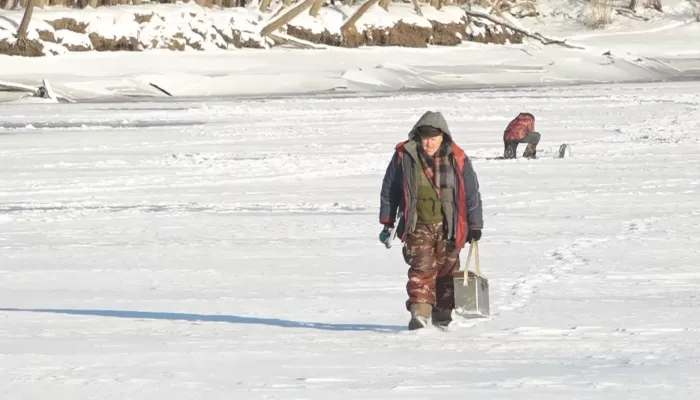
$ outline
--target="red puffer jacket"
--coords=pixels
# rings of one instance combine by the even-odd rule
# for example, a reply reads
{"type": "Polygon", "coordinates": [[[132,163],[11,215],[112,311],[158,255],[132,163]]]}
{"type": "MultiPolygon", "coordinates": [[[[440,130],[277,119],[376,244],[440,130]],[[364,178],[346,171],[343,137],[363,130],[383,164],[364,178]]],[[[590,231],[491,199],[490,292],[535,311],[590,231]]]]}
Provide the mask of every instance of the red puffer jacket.
{"type": "Polygon", "coordinates": [[[516,118],[511,121],[505,130],[503,139],[505,143],[506,142],[517,141],[523,138],[530,132],[535,131],[535,118],[532,114],[528,113],[520,113],[516,118]]]}

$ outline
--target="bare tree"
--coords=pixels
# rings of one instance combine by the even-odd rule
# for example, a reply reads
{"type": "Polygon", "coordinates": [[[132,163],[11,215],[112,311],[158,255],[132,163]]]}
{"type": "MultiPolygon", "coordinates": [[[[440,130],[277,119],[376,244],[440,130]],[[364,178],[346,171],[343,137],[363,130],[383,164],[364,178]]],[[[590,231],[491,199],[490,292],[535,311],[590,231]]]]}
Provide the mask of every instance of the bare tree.
{"type": "Polygon", "coordinates": [[[412,1],[414,8],[415,11],[418,16],[423,16],[423,14],[419,4],[418,0],[412,0],[412,1]]]}
{"type": "Polygon", "coordinates": [[[441,0],[430,0],[431,6],[432,6],[438,10],[440,10],[441,9],[443,5],[443,1],[441,0]]]}
{"type": "Polygon", "coordinates": [[[326,0],[316,0],[312,6],[310,10],[310,15],[315,18],[318,17],[320,10],[324,4],[326,0]]]}
{"type": "Polygon", "coordinates": [[[649,2],[649,6],[660,12],[663,12],[662,8],[662,4],[661,0],[650,0],[649,2]]]}
{"type": "Polygon", "coordinates": [[[304,11],[308,9],[313,5],[316,0],[305,0],[281,16],[276,19],[272,21],[261,30],[260,35],[264,37],[275,31],[286,24],[304,11]]]}
{"type": "Polygon", "coordinates": [[[344,34],[351,32],[356,29],[355,24],[361,17],[364,13],[368,11],[371,7],[379,2],[379,0],[367,0],[341,27],[341,31],[344,34]]]}
{"type": "Polygon", "coordinates": [[[28,29],[30,21],[32,16],[33,10],[36,0],[28,0],[24,14],[17,31],[16,36],[17,40],[15,44],[19,49],[25,49],[27,45],[28,29]]]}
{"type": "Polygon", "coordinates": [[[261,12],[265,12],[268,8],[271,2],[271,0],[261,0],[259,4],[259,9],[261,12]]]}
{"type": "Polygon", "coordinates": [[[700,0],[688,0],[691,4],[692,10],[695,17],[696,21],[700,22],[700,0]]]}
{"type": "Polygon", "coordinates": [[[20,0],[7,0],[7,2],[5,5],[5,9],[10,10],[16,9],[19,5],[20,0]]]}

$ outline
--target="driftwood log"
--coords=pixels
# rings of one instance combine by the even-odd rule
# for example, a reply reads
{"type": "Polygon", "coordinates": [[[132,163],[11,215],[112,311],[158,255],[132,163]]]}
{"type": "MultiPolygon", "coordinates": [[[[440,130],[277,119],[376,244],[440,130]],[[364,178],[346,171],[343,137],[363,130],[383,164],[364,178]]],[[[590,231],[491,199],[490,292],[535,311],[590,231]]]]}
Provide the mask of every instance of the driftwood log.
{"type": "Polygon", "coordinates": [[[615,12],[620,15],[624,15],[631,18],[639,20],[648,21],[649,19],[650,18],[639,15],[634,11],[628,8],[615,8],[615,12]]]}
{"type": "Polygon", "coordinates": [[[507,28],[539,41],[545,45],[556,44],[568,48],[584,50],[584,48],[568,44],[565,40],[557,40],[548,38],[536,32],[529,32],[515,26],[505,21],[499,20],[489,15],[484,13],[465,9],[466,14],[472,17],[486,19],[496,24],[507,28]]]}

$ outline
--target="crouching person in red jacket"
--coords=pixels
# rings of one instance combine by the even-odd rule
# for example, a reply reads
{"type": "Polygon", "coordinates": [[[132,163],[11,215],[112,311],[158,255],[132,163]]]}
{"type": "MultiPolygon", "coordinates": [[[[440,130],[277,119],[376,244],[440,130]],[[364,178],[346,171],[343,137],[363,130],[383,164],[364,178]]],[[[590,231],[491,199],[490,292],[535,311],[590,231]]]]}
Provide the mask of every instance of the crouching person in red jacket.
{"type": "Polygon", "coordinates": [[[452,311],[455,307],[453,273],[459,270],[459,254],[465,243],[480,240],[483,226],[482,206],[478,180],[469,158],[455,142],[442,113],[427,111],[417,122],[409,133],[408,140],[398,144],[384,176],[380,198],[380,223],[385,226],[380,235],[380,240],[386,240],[390,229],[396,223],[397,236],[404,242],[403,254],[405,262],[409,264],[406,307],[412,316],[407,329],[412,330],[425,327],[430,321],[437,326],[447,326],[452,320],[452,311]],[[395,221],[398,211],[403,214],[399,220],[395,221]]]}
{"type": "Polygon", "coordinates": [[[535,131],[535,117],[529,113],[520,113],[516,118],[511,121],[505,130],[503,138],[505,147],[504,152],[504,158],[509,159],[516,158],[516,152],[518,144],[523,143],[528,144],[522,156],[528,158],[536,158],[536,149],[541,137],[540,133],[535,131]]]}

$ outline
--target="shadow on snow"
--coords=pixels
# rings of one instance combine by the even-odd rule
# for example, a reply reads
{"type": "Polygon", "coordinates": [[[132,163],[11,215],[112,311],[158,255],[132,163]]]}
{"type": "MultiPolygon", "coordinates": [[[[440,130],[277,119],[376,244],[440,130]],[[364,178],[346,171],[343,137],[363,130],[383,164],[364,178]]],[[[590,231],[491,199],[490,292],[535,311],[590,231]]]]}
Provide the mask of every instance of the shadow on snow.
{"type": "Polygon", "coordinates": [[[181,321],[196,322],[222,322],[240,324],[254,324],[288,328],[306,328],[333,331],[365,331],[386,332],[401,331],[407,329],[403,326],[367,324],[353,324],[308,322],[271,318],[248,317],[231,315],[212,315],[179,313],[112,310],[76,309],[34,309],[0,308],[0,311],[13,312],[34,312],[77,315],[121,318],[181,321]]]}

